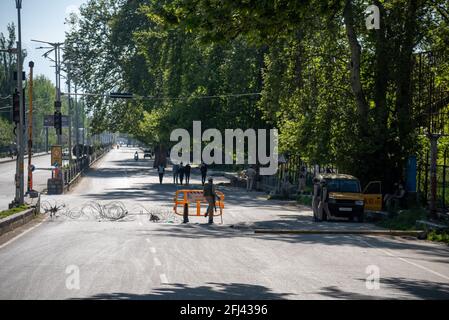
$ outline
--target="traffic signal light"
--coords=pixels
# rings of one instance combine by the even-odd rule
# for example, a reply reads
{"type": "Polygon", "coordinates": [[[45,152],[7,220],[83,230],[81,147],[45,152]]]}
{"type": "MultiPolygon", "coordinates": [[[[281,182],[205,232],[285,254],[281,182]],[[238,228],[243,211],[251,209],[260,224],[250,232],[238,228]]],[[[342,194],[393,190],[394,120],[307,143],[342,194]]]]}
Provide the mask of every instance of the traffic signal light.
{"type": "Polygon", "coordinates": [[[60,135],[62,134],[62,113],[60,112],[55,112],[54,115],[54,128],[56,129],[56,133],[60,135]]]}
{"type": "MultiPolygon", "coordinates": [[[[13,101],[12,106],[13,104],[12,112],[12,116],[13,122],[18,123],[20,122],[20,99],[18,91],[17,92],[17,88],[13,94],[13,101]]],[[[25,112],[26,108],[25,107],[25,99],[23,99],[23,106],[22,104],[23,112],[23,122],[25,125],[25,112]]],[[[25,97],[25,88],[23,91],[23,97],[25,97]]]]}
{"type": "Polygon", "coordinates": [[[20,100],[19,95],[17,89],[13,94],[13,107],[12,111],[13,111],[12,117],[14,122],[17,123],[21,122],[20,121],[20,100]]]}

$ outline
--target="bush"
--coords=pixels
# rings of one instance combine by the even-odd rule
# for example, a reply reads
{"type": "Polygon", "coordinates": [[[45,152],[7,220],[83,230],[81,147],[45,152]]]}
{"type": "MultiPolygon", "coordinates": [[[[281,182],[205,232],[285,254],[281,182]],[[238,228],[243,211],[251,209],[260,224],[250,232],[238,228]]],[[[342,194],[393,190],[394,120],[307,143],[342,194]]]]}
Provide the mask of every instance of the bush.
{"type": "Polygon", "coordinates": [[[427,239],[431,241],[443,242],[444,243],[449,244],[449,234],[446,232],[440,232],[433,230],[428,234],[427,239]]]}

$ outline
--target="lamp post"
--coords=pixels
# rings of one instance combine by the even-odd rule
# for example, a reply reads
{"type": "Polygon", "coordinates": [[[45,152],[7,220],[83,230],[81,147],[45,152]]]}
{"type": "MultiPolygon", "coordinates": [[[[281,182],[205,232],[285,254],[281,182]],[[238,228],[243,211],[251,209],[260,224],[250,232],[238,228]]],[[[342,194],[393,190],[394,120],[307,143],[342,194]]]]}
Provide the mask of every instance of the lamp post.
{"type": "Polygon", "coordinates": [[[16,165],[16,184],[15,203],[18,205],[22,205],[24,202],[24,146],[25,148],[24,139],[24,112],[23,108],[24,102],[24,98],[22,86],[22,68],[23,70],[22,63],[21,32],[21,16],[22,0],[15,0],[16,4],[18,19],[18,31],[17,54],[17,86],[19,97],[19,128],[17,136],[18,155],[16,165]]]}
{"type": "MultiPolygon", "coordinates": [[[[30,40],[38,43],[43,43],[49,45],[49,47],[40,47],[36,49],[51,49],[43,54],[44,57],[49,59],[55,62],[55,84],[56,90],[54,106],[55,110],[55,117],[61,115],[61,94],[60,85],[61,73],[60,75],[61,69],[61,56],[60,51],[65,43],[54,43],[45,41],[37,40],[30,40]],[[49,58],[48,55],[54,51],[55,55],[54,60],[49,58]]],[[[61,145],[62,141],[61,136],[61,128],[56,128],[57,140],[57,145],[61,145]]]]}

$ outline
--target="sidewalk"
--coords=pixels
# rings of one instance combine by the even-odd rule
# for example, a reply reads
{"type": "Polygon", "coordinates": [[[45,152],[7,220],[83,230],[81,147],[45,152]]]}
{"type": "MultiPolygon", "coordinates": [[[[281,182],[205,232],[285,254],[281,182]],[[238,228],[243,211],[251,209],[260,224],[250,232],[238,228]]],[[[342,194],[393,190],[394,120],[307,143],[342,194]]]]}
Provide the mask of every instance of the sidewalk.
{"type": "MultiPolygon", "coordinates": [[[[0,158],[0,164],[2,163],[6,163],[16,161],[16,157],[14,157],[14,159],[9,158],[11,157],[7,157],[5,158],[0,158]]],[[[47,155],[51,154],[50,153],[42,152],[38,153],[34,153],[32,156],[33,158],[36,157],[47,155]]],[[[29,156],[25,155],[24,159],[27,159],[28,157],[29,156]]]]}

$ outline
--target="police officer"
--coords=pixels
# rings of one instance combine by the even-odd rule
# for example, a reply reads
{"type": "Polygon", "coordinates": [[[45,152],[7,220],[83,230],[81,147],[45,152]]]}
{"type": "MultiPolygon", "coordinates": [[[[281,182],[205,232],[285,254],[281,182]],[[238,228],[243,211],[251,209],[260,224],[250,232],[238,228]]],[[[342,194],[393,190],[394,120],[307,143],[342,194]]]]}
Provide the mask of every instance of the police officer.
{"type": "Polygon", "coordinates": [[[204,185],[203,191],[203,195],[208,203],[208,206],[207,211],[205,215],[206,217],[208,216],[209,217],[208,222],[209,224],[213,224],[214,211],[215,207],[215,197],[216,199],[215,187],[213,184],[213,179],[214,178],[210,177],[208,179],[208,183],[204,185]]]}

